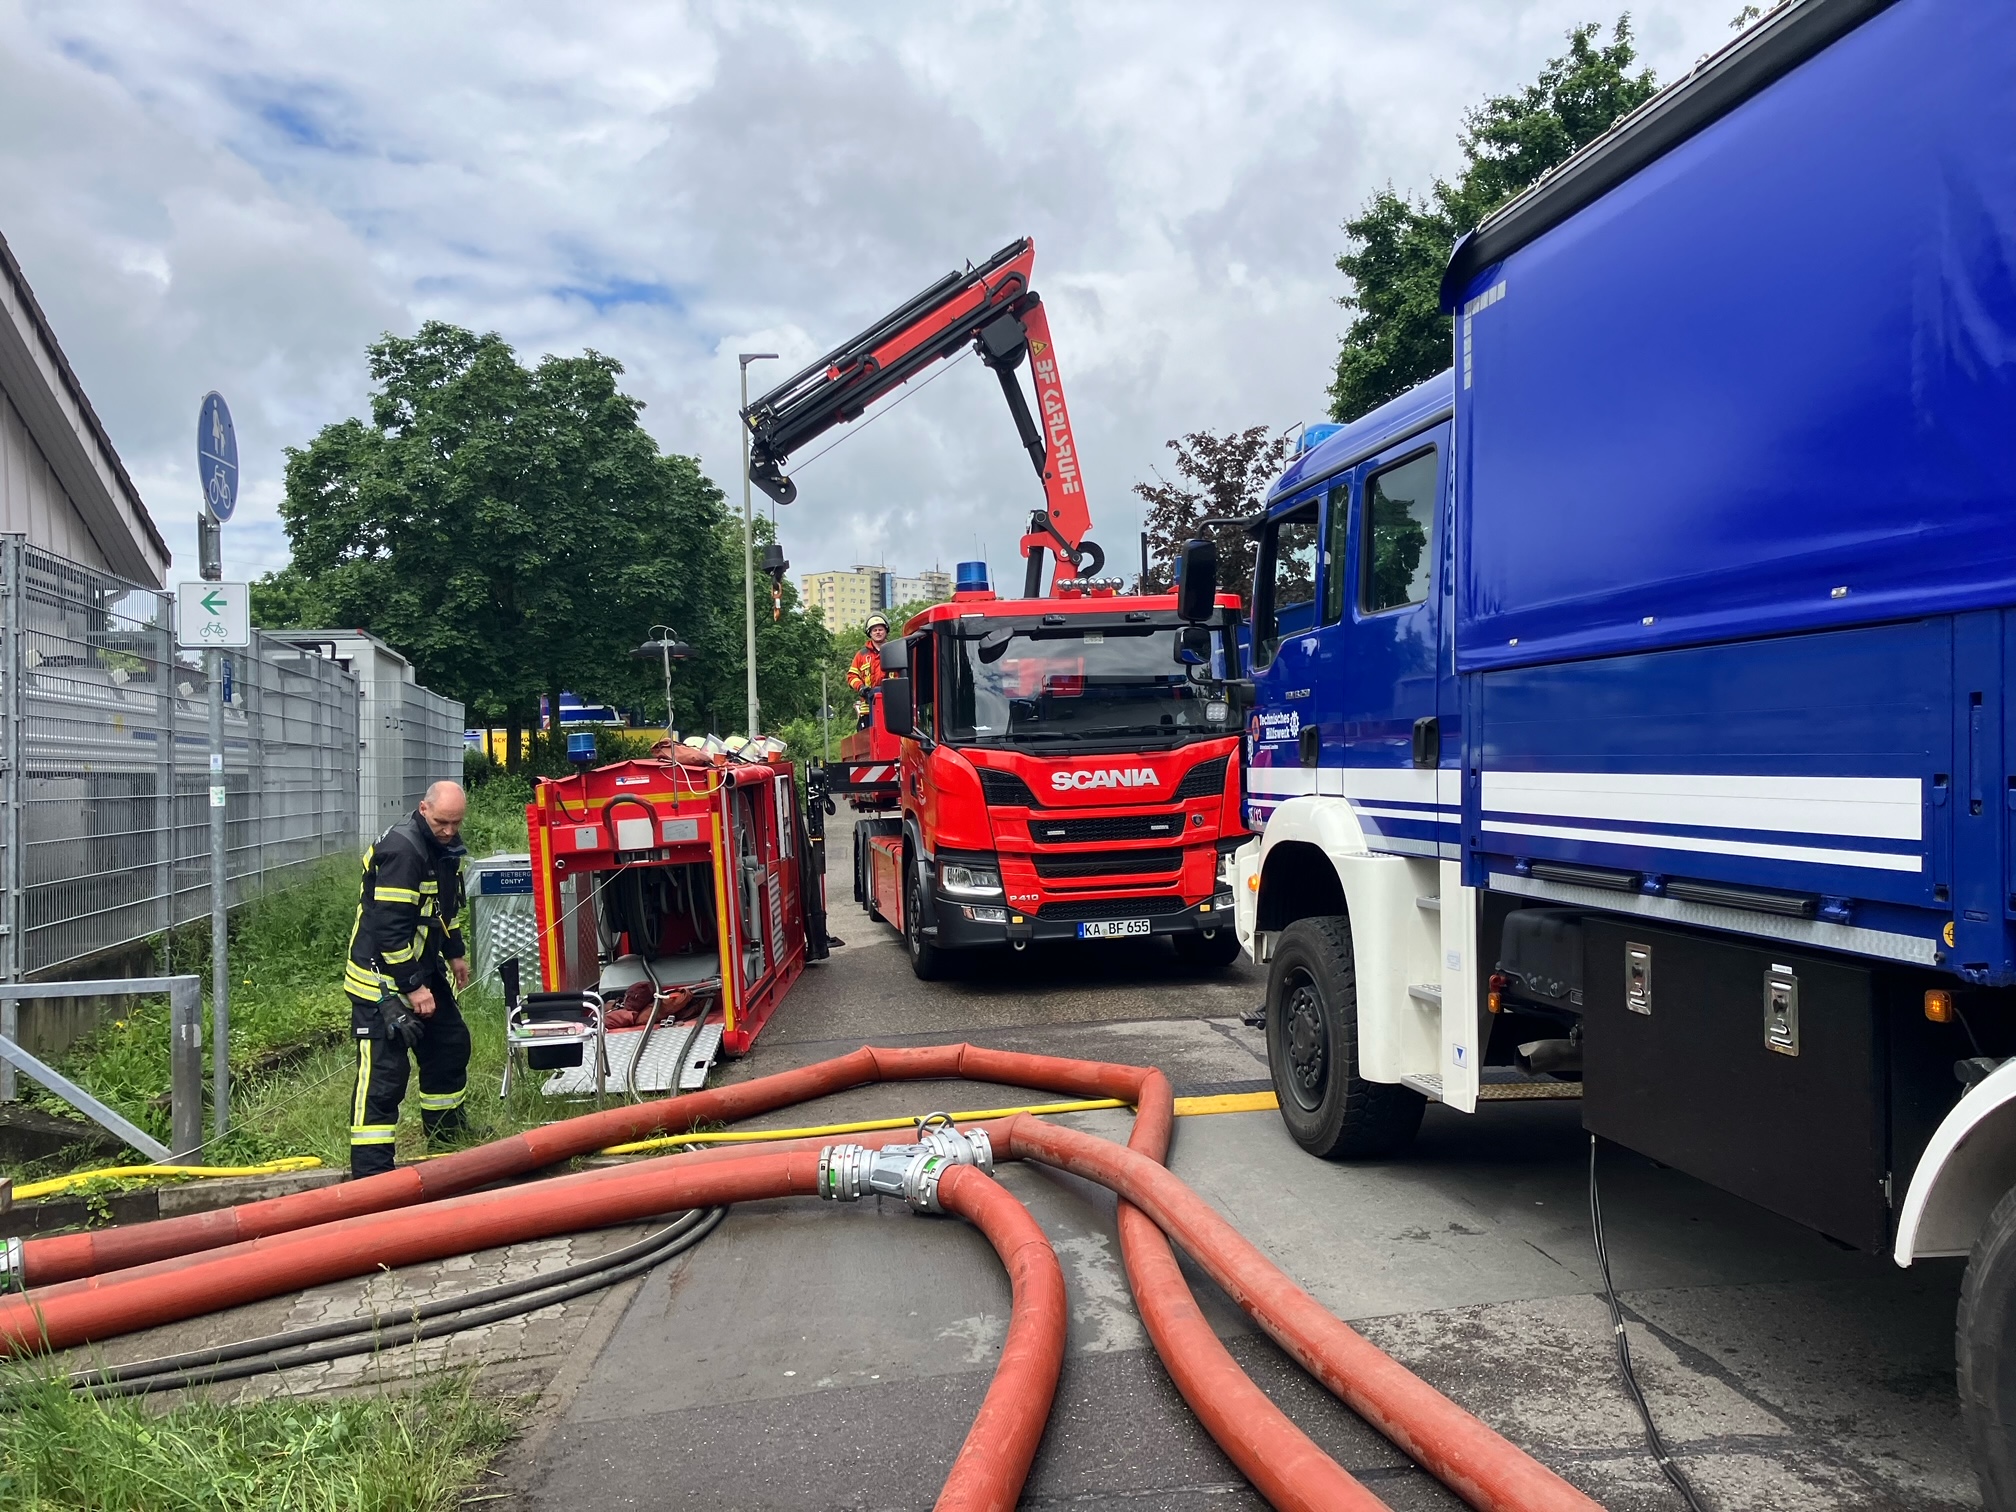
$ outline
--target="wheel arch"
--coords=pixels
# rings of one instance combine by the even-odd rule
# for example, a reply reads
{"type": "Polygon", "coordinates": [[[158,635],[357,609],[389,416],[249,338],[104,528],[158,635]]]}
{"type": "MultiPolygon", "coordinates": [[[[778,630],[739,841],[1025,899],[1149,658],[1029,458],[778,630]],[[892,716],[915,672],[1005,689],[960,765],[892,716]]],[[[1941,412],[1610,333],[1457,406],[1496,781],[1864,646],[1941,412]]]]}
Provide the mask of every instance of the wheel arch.
{"type": "Polygon", "coordinates": [[[1972,1089],[1946,1115],[1919,1160],[1899,1212],[1893,1255],[1899,1265],[1908,1266],[1917,1258],[1968,1254],[1995,1206],[2016,1184],[2016,1060],[2008,1061],[1972,1089]]]}
{"type": "Polygon", "coordinates": [[[1333,797],[1300,797],[1281,803],[1269,818],[1263,836],[1254,929],[1260,934],[1274,934],[1303,917],[1348,915],[1347,892],[1335,858],[1341,855],[1363,855],[1366,850],[1362,829],[1347,800],[1333,797]]]}

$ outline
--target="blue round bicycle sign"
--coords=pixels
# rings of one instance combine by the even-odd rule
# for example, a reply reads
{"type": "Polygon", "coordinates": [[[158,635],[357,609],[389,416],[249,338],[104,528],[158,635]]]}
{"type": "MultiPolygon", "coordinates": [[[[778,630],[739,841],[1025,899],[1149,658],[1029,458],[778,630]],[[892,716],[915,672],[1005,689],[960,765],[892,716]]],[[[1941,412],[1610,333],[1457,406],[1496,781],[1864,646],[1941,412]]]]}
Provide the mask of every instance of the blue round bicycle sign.
{"type": "Polygon", "coordinates": [[[234,510],[238,484],[238,454],[233,423],[228,406],[220,394],[213,390],[204,397],[200,410],[197,443],[199,471],[207,507],[218,521],[229,521],[234,510]]]}

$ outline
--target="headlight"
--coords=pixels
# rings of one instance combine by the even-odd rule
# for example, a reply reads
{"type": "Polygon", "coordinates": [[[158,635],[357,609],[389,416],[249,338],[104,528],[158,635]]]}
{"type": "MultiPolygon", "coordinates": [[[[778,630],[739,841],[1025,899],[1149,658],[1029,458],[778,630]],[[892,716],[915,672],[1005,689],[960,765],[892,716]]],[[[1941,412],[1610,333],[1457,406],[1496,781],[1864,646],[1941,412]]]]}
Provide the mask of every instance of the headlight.
{"type": "Polygon", "coordinates": [[[961,904],[960,908],[965,917],[974,922],[1005,925],[1007,921],[1006,909],[999,905],[981,905],[961,904]]]}
{"type": "Polygon", "coordinates": [[[998,897],[1003,894],[998,870],[994,867],[955,863],[945,863],[940,866],[940,886],[949,895],[975,897],[998,897]]]}

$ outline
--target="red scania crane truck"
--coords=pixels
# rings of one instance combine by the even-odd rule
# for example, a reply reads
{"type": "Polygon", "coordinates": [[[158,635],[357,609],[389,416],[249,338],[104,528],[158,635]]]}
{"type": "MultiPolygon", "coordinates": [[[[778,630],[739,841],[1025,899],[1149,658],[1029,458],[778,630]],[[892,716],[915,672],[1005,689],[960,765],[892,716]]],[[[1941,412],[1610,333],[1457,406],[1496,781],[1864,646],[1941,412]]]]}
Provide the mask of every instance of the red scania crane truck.
{"type": "Polygon", "coordinates": [[[1035,245],[1024,237],[975,267],[951,273],[752,403],[742,414],[751,436],[750,480],[780,504],[797,497],[786,466],[792,453],[939,361],[971,348],[996,375],[1046,496],[1019,545],[1027,566],[1020,598],[997,597],[980,562],[961,563],[953,601],[926,609],[887,642],[867,727],[843,743],[841,762],[815,779],[866,815],[855,826],[855,897],[902,933],[915,974],[928,980],[944,972],[947,952],[1055,941],[1169,935],[1180,957],[1206,969],[1226,966],[1240,953],[1220,859],[1243,840],[1239,722],[1222,689],[1237,672],[1238,597],[1223,595],[1206,625],[1179,622],[1174,595],[1122,595],[1118,581],[1103,578],[1047,315],[1030,282],[1035,245]],[[1016,371],[1027,361],[1036,394],[1033,413],[1016,371]],[[1055,563],[1046,594],[1044,560],[1055,563]]]}

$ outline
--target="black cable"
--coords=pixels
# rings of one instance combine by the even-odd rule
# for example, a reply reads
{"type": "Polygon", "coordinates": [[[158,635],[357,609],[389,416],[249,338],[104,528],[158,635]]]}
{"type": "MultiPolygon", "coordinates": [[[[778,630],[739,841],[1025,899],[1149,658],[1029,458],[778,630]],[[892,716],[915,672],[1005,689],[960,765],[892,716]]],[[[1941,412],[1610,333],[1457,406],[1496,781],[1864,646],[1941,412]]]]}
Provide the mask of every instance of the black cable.
{"type": "Polygon", "coordinates": [[[636,1243],[552,1273],[494,1286],[391,1313],[379,1313],[122,1366],[73,1373],[66,1379],[70,1388],[100,1397],[140,1395],[248,1377],[424,1341],[519,1316],[619,1283],[696,1246],[726,1217],[726,1207],[689,1211],[674,1223],[636,1243]],[[344,1340],[318,1348],[297,1348],[333,1338],[344,1340]]]}
{"type": "Polygon", "coordinates": [[[702,1220],[702,1210],[686,1212],[669,1225],[632,1244],[556,1271],[449,1297],[386,1314],[375,1313],[121,1366],[72,1373],[68,1382],[75,1388],[88,1388],[104,1383],[219,1363],[359,1333],[376,1332],[391,1321],[416,1322],[474,1307],[485,1306],[594,1274],[650,1252],[689,1231],[702,1220]]]}
{"type": "Polygon", "coordinates": [[[1615,1346],[1622,1382],[1642,1422],[1649,1452],[1667,1480],[1674,1486],[1691,1512],[1708,1512],[1706,1507],[1684,1473],[1670,1455],[1653,1421],[1649,1405],[1635,1376],[1623,1317],[1613,1282],[1604,1238],[1597,1178],[1597,1136],[1590,1135],[1589,1200],[1593,1238],[1612,1322],[1615,1346]]]}

